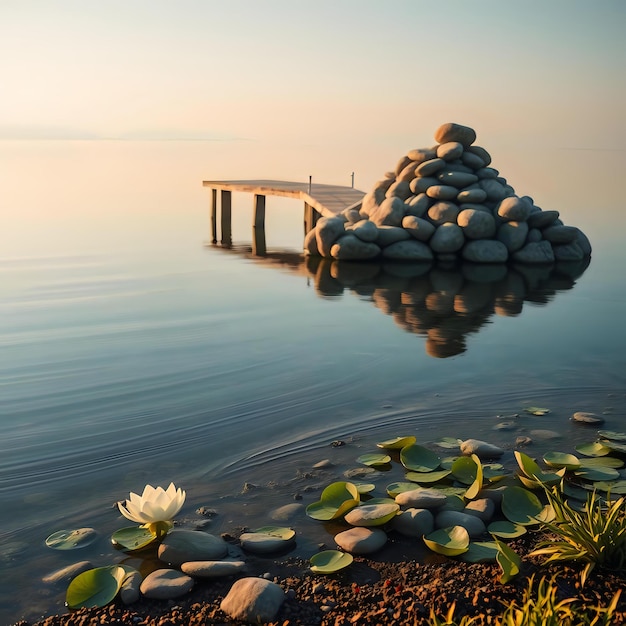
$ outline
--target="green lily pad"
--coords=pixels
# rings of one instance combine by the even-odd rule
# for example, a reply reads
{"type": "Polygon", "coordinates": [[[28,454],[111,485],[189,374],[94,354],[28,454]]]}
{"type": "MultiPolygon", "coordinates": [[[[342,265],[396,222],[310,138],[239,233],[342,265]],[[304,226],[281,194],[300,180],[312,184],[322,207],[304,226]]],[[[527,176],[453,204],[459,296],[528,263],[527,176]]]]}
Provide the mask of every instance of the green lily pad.
{"type": "Polygon", "coordinates": [[[369,505],[392,504],[396,504],[395,499],[390,497],[378,497],[376,498],[372,498],[368,500],[369,501],[363,503],[363,505],[369,505]]]}
{"type": "Polygon", "coordinates": [[[256,534],[260,534],[267,535],[272,537],[281,539],[285,541],[289,541],[293,539],[296,535],[296,531],[290,528],[284,527],[269,526],[265,526],[252,531],[252,532],[256,534]]]}
{"type": "Polygon", "coordinates": [[[550,413],[550,409],[531,406],[532,407],[528,407],[524,408],[524,412],[537,416],[542,416],[546,414],[550,413]]]}
{"type": "Polygon", "coordinates": [[[383,503],[367,504],[356,507],[347,513],[344,518],[346,522],[354,526],[359,526],[366,527],[383,525],[395,517],[400,509],[397,503],[391,501],[387,501],[383,503]]]}
{"type": "Polygon", "coordinates": [[[577,470],[581,465],[581,461],[575,456],[576,455],[558,452],[547,452],[543,458],[546,464],[557,469],[565,468],[567,470],[577,470]]]}
{"type": "Polygon", "coordinates": [[[612,451],[618,452],[626,454],[626,444],[612,440],[603,439],[600,443],[607,447],[612,451]]]}
{"type": "Polygon", "coordinates": [[[577,452],[584,455],[588,457],[600,457],[608,455],[611,451],[610,448],[598,442],[590,442],[588,443],[580,444],[575,448],[577,452]]]}
{"type": "Polygon", "coordinates": [[[451,471],[455,479],[464,484],[468,485],[472,485],[476,479],[477,476],[478,466],[472,455],[472,457],[463,456],[456,459],[452,465],[451,471]]]}
{"type": "Polygon", "coordinates": [[[440,467],[443,469],[447,469],[451,470],[454,463],[459,458],[465,458],[467,457],[451,456],[449,457],[445,457],[441,459],[440,467]]]}
{"type": "Polygon", "coordinates": [[[593,484],[594,488],[600,491],[608,492],[612,495],[626,495],[626,480],[616,480],[614,481],[598,481],[593,484]]]}
{"type": "Polygon", "coordinates": [[[597,432],[599,436],[609,440],[614,441],[622,442],[626,443],[626,432],[619,432],[607,430],[601,430],[597,432]]]}
{"type": "Polygon", "coordinates": [[[541,487],[543,485],[548,485],[558,484],[564,475],[566,470],[563,468],[555,472],[544,472],[536,462],[527,455],[515,450],[514,455],[523,474],[518,476],[520,480],[527,488],[534,489],[541,487]]]}
{"type": "Polygon", "coordinates": [[[624,463],[622,460],[615,457],[607,456],[601,456],[603,457],[587,458],[581,459],[580,464],[581,468],[585,468],[606,467],[618,469],[623,467],[624,463]]]}
{"type": "Polygon", "coordinates": [[[496,539],[495,541],[498,548],[498,552],[496,559],[502,570],[502,574],[499,580],[502,584],[505,584],[517,575],[519,574],[521,566],[521,559],[515,552],[504,543],[496,539]]]}
{"type": "Polygon", "coordinates": [[[54,533],[46,538],[45,543],[49,548],[60,550],[71,550],[84,547],[94,542],[97,538],[97,532],[92,528],[80,528],[72,530],[61,530],[54,533]]]}
{"type": "Polygon", "coordinates": [[[362,495],[367,494],[375,490],[375,484],[371,483],[353,483],[356,487],[359,494],[362,495]]]}
{"type": "Polygon", "coordinates": [[[391,461],[391,456],[378,453],[369,453],[360,456],[357,458],[357,462],[369,466],[377,466],[389,464],[391,461]]]}
{"type": "Polygon", "coordinates": [[[437,441],[435,445],[441,448],[448,449],[459,449],[462,441],[463,440],[451,437],[444,437],[437,441]]]}
{"type": "Polygon", "coordinates": [[[514,451],[514,455],[520,468],[525,476],[529,478],[533,478],[538,475],[544,472],[537,463],[527,455],[524,452],[514,451]]]}
{"type": "Polygon", "coordinates": [[[66,604],[70,609],[84,608],[98,608],[106,605],[114,599],[127,576],[136,570],[124,565],[114,565],[87,570],[76,576],[69,584],[66,594],[66,604]]]}
{"type": "Polygon", "coordinates": [[[423,484],[436,483],[445,478],[451,474],[451,470],[444,469],[428,472],[408,472],[404,475],[406,479],[415,483],[423,484]]]}
{"type": "Polygon", "coordinates": [[[407,491],[411,491],[417,488],[416,484],[413,482],[396,482],[390,484],[386,487],[386,491],[390,497],[395,498],[399,494],[407,491]]]}
{"type": "Polygon", "coordinates": [[[402,464],[406,469],[417,472],[430,472],[439,468],[441,461],[440,457],[434,452],[427,448],[416,444],[412,444],[403,448],[400,453],[400,459],[402,464]]]}
{"type": "Polygon", "coordinates": [[[474,462],[476,466],[475,479],[467,490],[465,494],[465,498],[469,500],[475,499],[482,488],[483,484],[483,471],[482,464],[478,456],[472,453],[471,458],[474,462]]]}
{"type": "Polygon", "coordinates": [[[353,556],[349,553],[333,550],[328,550],[315,554],[310,559],[310,568],[313,572],[318,573],[327,574],[334,573],[350,565],[353,561],[353,556]]]}
{"type": "Polygon", "coordinates": [[[526,534],[527,530],[525,526],[504,520],[502,521],[497,521],[490,523],[487,529],[489,533],[498,537],[505,539],[512,539],[526,534]]]}
{"type": "Polygon", "coordinates": [[[575,475],[586,480],[594,482],[597,481],[610,481],[618,479],[620,476],[619,470],[609,467],[586,467],[588,468],[583,468],[575,472],[575,475]]]}
{"type": "Polygon", "coordinates": [[[537,518],[543,511],[543,505],[536,495],[524,488],[512,486],[506,489],[503,493],[501,507],[503,513],[507,519],[515,524],[525,525],[533,525],[538,523],[537,518]]]}
{"type": "Polygon", "coordinates": [[[406,437],[398,437],[380,442],[376,444],[378,448],[389,449],[401,449],[416,442],[416,436],[408,436],[406,437]]]}
{"type": "Polygon", "coordinates": [[[324,488],[319,501],[309,504],[305,510],[308,516],[318,520],[325,521],[341,517],[359,504],[360,498],[358,491],[355,485],[349,482],[338,481],[324,488]]]}
{"type": "Polygon", "coordinates": [[[468,548],[468,550],[460,555],[460,559],[463,561],[473,563],[478,563],[495,562],[498,552],[497,544],[493,541],[485,541],[483,542],[471,542],[468,548]]]}
{"type": "Polygon", "coordinates": [[[126,527],[115,531],[111,537],[111,541],[114,546],[119,546],[127,550],[141,550],[150,544],[157,538],[149,529],[142,526],[134,526],[132,527],[126,527]]]}
{"type": "Polygon", "coordinates": [[[439,554],[450,556],[458,555],[468,551],[470,540],[468,531],[463,526],[453,526],[439,529],[423,537],[425,544],[433,551],[439,554]]]}
{"type": "Polygon", "coordinates": [[[588,491],[582,487],[572,484],[568,481],[564,481],[562,485],[562,491],[565,496],[584,502],[587,500],[588,495],[588,491]]]}

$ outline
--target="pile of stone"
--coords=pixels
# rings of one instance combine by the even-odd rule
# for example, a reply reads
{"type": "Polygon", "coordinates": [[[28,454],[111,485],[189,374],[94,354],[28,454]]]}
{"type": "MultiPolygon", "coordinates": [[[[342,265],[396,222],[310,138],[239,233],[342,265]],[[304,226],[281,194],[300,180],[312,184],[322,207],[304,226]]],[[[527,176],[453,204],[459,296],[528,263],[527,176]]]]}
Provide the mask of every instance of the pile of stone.
{"type": "Polygon", "coordinates": [[[477,135],[472,128],[454,123],[448,123],[439,127],[435,134],[436,145],[429,148],[413,149],[400,159],[393,172],[388,172],[361,201],[332,218],[321,218],[305,238],[304,253],[341,260],[366,260],[378,258],[409,261],[453,260],[460,259],[480,263],[552,263],[556,261],[579,261],[591,255],[591,246],[588,239],[578,228],[564,225],[557,210],[541,210],[529,196],[517,196],[515,191],[491,164],[491,155],[483,148],[474,144],[477,135]]]}

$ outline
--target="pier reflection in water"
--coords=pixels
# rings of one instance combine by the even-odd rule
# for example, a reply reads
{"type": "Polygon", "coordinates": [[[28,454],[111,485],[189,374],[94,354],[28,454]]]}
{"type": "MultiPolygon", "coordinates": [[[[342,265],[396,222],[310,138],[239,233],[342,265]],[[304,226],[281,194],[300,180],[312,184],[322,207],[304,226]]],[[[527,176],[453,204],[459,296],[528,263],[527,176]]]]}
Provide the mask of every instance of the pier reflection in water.
{"type": "Polygon", "coordinates": [[[466,337],[472,333],[477,333],[495,315],[513,317],[522,314],[525,304],[546,305],[560,292],[572,289],[589,264],[589,260],[578,262],[562,262],[540,266],[518,265],[452,264],[420,263],[342,262],[285,251],[265,251],[258,255],[259,247],[230,245],[222,248],[226,252],[239,254],[268,266],[301,274],[310,280],[319,296],[332,299],[352,292],[362,300],[370,302],[405,331],[425,337],[426,354],[436,358],[446,358],[461,354],[467,350],[466,337]]]}

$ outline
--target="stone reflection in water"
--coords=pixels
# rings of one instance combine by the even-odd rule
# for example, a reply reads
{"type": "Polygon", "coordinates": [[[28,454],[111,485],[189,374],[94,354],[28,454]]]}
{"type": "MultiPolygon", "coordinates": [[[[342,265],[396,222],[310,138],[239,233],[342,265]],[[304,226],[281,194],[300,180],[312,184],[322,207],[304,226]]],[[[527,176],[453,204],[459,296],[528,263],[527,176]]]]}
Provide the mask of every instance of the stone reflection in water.
{"type": "Polygon", "coordinates": [[[559,263],[546,266],[465,264],[449,266],[434,266],[428,263],[406,264],[372,264],[339,262],[308,256],[305,261],[308,274],[312,277],[317,293],[323,297],[338,297],[346,291],[351,292],[372,303],[385,314],[391,316],[398,325],[406,331],[426,337],[426,353],[433,357],[446,358],[463,353],[466,349],[466,337],[488,323],[492,315],[516,316],[522,313],[524,302],[547,304],[560,291],[571,289],[577,279],[585,270],[589,261],[559,263]]]}

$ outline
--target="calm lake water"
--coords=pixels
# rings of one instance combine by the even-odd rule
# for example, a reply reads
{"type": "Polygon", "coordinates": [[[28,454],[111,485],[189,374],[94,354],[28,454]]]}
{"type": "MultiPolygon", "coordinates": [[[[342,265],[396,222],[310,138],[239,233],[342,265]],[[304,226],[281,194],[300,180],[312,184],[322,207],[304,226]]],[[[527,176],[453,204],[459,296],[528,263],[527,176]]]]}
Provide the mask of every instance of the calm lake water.
{"type": "MultiPolygon", "coordinates": [[[[557,208],[566,224],[580,226],[595,248],[589,267],[457,269],[410,266],[340,266],[303,260],[298,254],[302,240],[302,208],[299,202],[268,198],[267,229],[268,258],[256,259],[249,254],[251,198],[234,196],[234,250],[209,246],[208,192],[200,187],[202,178],[246,178],[258,173],[237,170],[233,148],[200,143],[50,142],[0,142],[2,232],[0,236],[0,494],[1,526],[0,624],[62,611],[65,585],[45,585],[40,578],[61,566],[87,558],[99,566],[122,560],[109,543],[110,532],[128,524],[112,505],[148,483],[166,485],[171,481],[187,490],[187,502],[179,518],[191,528],[198,520],[195,510],[203,504],[220,513],[208,528],[217,533],[270,523],[269,512],[302,494],[304,505],[318,498],[319,488],[337,479],[380,440],[413,433],[424,444],[445,436],[483,438],[511,449],[518,435],[533,436],[532,455],[549,449],[571,451],[576,443],[593,439],[594,431],[570,423],[574,410],[605,414],[607,429],[626,429],[626,354],[625,225],[621,188],[608,180],[625,165],[623,154],[560,153],[555,178],[539,177],[534,188],[532,170],[504,148],[494,163],[522,196],[526,192],[545,208],[557,208]],[[95,527],[101,538],[87,549],[63,553],[45,548],[44,539],[54,531],[83,526],[95,527]],[[305,474],[321,459],[330,459],[335,467],[311,482],[305,474]],[[523,416],[527,405],[551,409],[544,417],[523,416]],[[555,431],[560,438],[546,441],[536,430],[555,431]],[[495,430],[496,423],[512,420],[512,430],[495,430]],[[516,175],[530,188],[518,188],[516,175]]],[[[333,542],[324,529],[298,517],[299,553],[310,556],[318,540],[333,542]]],[[[380,174],[394,164],[384,159],[369,168],[380,174]]],[[[371,478],[384,490],[388,475],[371,478]]]]}

